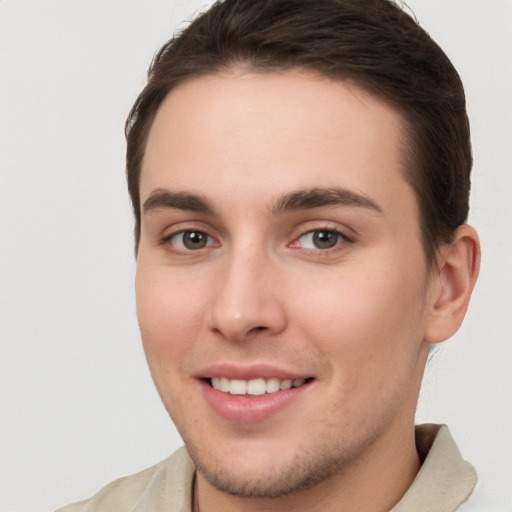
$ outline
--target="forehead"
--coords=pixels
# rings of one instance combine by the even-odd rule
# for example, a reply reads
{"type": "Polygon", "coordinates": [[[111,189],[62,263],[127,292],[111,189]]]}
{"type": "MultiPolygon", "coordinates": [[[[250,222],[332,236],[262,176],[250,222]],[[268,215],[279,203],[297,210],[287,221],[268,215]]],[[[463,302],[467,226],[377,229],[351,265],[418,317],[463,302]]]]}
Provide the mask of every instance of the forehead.
{"type": "Polygon", "coordinates": [[[245,191],[253,197],[284,193],[294,189],[322,186],[343,187],[367,194],[372,193],[378,196],[386,190],[390,202],[394,194],[413,194],[403,177],[402,150],[403,121],[401,115],[392,107],[350,81],[336,81],[308,72],[295,71],[256,73],[245,70],[232,70],[225,73],[206,76],[183,83],[170,93],[161,105],[149,134],[141,176],[141,200],[158,187],[166,186],[208,193],[245,191]]]}

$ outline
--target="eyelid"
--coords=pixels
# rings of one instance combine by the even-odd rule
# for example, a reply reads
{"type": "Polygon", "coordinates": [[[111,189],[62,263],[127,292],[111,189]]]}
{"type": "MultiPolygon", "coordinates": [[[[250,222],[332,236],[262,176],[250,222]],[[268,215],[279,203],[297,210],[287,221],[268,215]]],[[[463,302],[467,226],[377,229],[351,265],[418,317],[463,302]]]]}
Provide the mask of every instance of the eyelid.
{"type": "Polygon", "coordinates": [[[299,240],[309,235],[313,235],[314,233],[325,232],[332,233],[334,234],[345,241],[350,241],[342,231],[331,229],[324,229],[320,228],[320,229],[309,230],[298,237],[297,238],[296,240],[299,240]]]}
{"type": "Polygon", "coordinates": [[[355,238],[352,234],[348,236],[347,232],[353,232],[349,229],[338,224],[329,222],[312,222],[302,226],[298,234],[294,236],[292,241],[287,247],[298,250],[303,250],[304,252],[315,253],[325,255],[330,254],[334,252],[337,253],[346,249],[346,246],[355,242],[355,238]],[[334,233],[338,236],[338,240],[334,246],[330,248],[313,248],[301,247],[300,242],[301,238],[316,232],[322,232],[322,231],[334,233]]]}
{"type": "MultiPolygon", "coordinates": [[[[328,221],[314,220],[302,224],[294,229],[296,234],[291,236],[292,241],[285,245],[289,248],[296,249],[301,249],[305,252],[327,254],[333,252],[339,252],[345,250],[347,245],[355,242],[356,236],[354,230],[333,221],[328,221]],[[335,246],[331,248],[303,248],[300,244],[300,239],[308,234],[323,231],[335,233],[340,237],[335,246]]],[[[180,255],[189,256],[198,255],[210,249],[220,246],[219,235],[211,226],[201,221],[183,221],[171,226],[168,226],[157,239],[157,244],[163,246],[170,252],[180,255]],[[208,242],[206,246],[201,248],[196,249],[180,248],[170,243],[173,237],[187,232],[199,232],[208,237],[208,242]]]]}
{"type": "MultiPolygon", "coordinates": [[[[215,240],[210,235],[202,231],[196,230],[181,230],[167,237],[167,242],[169,242],[176,238],[180,236],[183,238],[187,233],[194,233],[203,235],[207,238],[205,246],[194,249],[188,248],[183,246],[179,246],[178,245],[178,241],[173,242],[174,247],[178,246],[178,248],[179,251],[184,252],[196,252],[216,244],[211,242],[215,240]]],[[[184,240],[182,240],[180,245],[184,245],[184,240]]]]}
{"type": "Polygon", "coordinates": [[[218,238],[212,234],[212,229],[200,222],[180,222],[164,231],[164,233],[158,238],[158,244],[165,247],[169,251],[176,254],[188,256],[197,255],[207,250],[220,245],[218,238]],[[201,233],[208,237],[208,242],[206,246],[202,248],[196,249],[179,248],[172,244],[171,241],[174,237],[188,232],[194,232],[201,233]]]}

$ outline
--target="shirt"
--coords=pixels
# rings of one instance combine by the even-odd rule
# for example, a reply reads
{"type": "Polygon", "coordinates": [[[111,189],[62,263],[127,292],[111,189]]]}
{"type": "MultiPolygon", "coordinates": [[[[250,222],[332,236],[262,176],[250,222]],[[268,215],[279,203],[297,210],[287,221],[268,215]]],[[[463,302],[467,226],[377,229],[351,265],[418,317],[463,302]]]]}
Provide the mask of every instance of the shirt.
{"type": "MultiPolygon", "coordinates": [[[[462,512],[476,510],[466,501],[471,494],[477,482],[477,475],[473,466],[462,458],[461,454],[446,425],[425,424],[416,427],[416,446],[423,463],[414,481],[406,493],[390,512],[462,512]]],[[[105,487],[90,499],[64,507],[56,512],[191,512],[192,496],[195,467],[183,446],[168,458],[156,465],[136,474],[116,480],[105,487]]]]}

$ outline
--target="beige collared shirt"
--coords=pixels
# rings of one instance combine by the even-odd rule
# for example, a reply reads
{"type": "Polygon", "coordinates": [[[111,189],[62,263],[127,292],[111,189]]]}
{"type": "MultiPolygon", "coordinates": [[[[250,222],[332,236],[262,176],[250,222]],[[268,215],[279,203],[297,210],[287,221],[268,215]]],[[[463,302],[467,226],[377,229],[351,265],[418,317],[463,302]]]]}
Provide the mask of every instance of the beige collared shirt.
{"type": "MultiPolygon", "coordinates": [[[[447,426],[427,424],[416,427],[416,442],[419,454],[424,461],[418,474],[410,488],[391,512],[454,512],[465,502],[472,492],[478,478],[472,465],[463,459],[451,435],[447,426]]],[[[62,508],[57,512],[191,512],[192,487],[195,469],[184,447],[180,448],[169,458],[152,467],[134,475],[118,479],[105,487],[91,499],[62,508]]]]}

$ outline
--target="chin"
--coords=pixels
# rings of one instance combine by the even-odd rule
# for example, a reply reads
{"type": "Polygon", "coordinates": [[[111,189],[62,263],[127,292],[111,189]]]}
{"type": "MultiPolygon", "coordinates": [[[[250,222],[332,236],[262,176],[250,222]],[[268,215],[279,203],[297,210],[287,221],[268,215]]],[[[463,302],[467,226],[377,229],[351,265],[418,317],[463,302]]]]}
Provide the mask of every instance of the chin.
{"type": "Polygon", "coordinates": [[[332,454],[332,446],[319,447],[315,450],[297,449],[292,457],[286,458],[284,454],[275,451],[267,456],[265,460],[261,457],[243,457],[235,458],[230,450],[226,450],[226,457],[219,458],[207,453],[202,449],[186,443],[187,449],[197,469],[198,473],[216,489],[234,496],[244,498],[275,498],[290,495],[302,490],[308,489],[338,473],[349,463],[351,457],[346,454],[332,454]],[[229,461],[227,456],[229,452],[229,461]]]}

